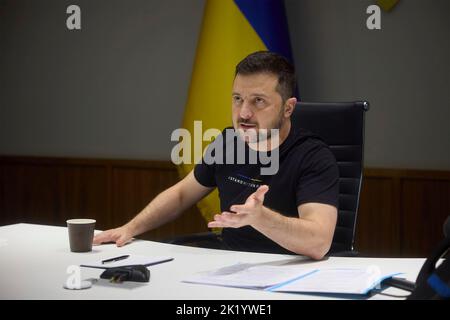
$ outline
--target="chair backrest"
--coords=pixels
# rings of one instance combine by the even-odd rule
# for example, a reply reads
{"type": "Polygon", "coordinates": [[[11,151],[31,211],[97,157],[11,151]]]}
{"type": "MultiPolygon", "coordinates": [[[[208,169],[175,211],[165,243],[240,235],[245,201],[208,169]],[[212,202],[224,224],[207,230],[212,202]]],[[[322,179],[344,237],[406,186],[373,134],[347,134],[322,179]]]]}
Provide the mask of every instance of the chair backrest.
{"type": "Polygon", "coordinates": [[[323,103],[319,102],[298,102],[292,117],[293,126],[304,128],[321,137],[328,145],[336,158],[339,169],[339,203],[337,224],[330,253],[346,251],[353,251],[356,221],[361,188],[364,150],[364,120],[365,112],[370,108],[368,102],[356,102],[323,103]]]}

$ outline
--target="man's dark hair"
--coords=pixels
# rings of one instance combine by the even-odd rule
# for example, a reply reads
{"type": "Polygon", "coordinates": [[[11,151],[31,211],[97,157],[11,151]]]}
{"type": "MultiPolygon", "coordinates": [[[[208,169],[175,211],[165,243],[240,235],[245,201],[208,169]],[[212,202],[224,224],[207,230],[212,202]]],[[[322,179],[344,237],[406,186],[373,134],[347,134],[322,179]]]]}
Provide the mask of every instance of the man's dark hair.
{"type": "Polygon", "coordinates": [[[296,84],[295,70],[292,64],[284,57],[275,53],[267,51],[259,51],[250,54],[246,57],[236,66],[235,77],[239,74],[242,75],[248,75],[260,73],[270,73],[278,76],[278,82],[276,90],[281,96],[284,102],[289,98],[294,96],[296,84]]]}

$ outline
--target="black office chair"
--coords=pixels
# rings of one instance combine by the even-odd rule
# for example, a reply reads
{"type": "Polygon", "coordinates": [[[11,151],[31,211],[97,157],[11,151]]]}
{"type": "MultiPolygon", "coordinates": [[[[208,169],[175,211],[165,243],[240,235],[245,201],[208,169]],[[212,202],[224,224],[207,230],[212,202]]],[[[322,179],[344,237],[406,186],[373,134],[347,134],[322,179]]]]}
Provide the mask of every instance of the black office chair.
{"type": "Polygon", "coordinates": [[[369,102],[319,103],[299,102],[293,116],[293,125],[302,127],[322,137],[329,146],[335,157],[339,168],[339,197],[338,218],[330,253],[336,255],[353,255],[355,252],[353,248],[357,215],[362,181],[363,168],[365,112],[369,110],[369,102]]]}
{"type": "MultiPolygon", "coordinates": [[[[298,102],[292,117],[292,124],[310,131],[320,136],[330,147],[337,161],[340,175],[339,180],[339,197],[338,218],[332,245],[328,255],[347,256],[353,256],[357,254],[353,247],[354,242],[356,221],[362,181],[364,146],[364,124],[365,112],[369,110],[369,102],[352,102],[327,103],[315,102],[298,102]]],[[[218,234],[210,232],[182,236],[166,241],[168,243],[203,247],[202,243],[213,243],[218,234]]]]}

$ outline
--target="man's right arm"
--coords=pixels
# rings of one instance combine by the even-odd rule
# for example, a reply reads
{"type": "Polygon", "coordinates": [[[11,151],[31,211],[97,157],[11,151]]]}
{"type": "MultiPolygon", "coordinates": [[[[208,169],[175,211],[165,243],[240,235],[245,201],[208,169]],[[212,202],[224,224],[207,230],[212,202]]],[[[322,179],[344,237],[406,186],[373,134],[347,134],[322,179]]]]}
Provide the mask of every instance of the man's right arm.
{"type": "Polygon", "coordinates": [[[145,232],[156,228],[176,218],[183,212],[211,192],[213,188],[203,186],[198,182],[194,176],[192,170],[186,177],[176,184],[161,193],[156,197],[135,217],[130,221],[124,225],[115,229],[111,229],[103,232],[94,237],[93,244],[99,244],[107,242],[114,242],[119,246],[124,245],[134,237],[145,232]]]}

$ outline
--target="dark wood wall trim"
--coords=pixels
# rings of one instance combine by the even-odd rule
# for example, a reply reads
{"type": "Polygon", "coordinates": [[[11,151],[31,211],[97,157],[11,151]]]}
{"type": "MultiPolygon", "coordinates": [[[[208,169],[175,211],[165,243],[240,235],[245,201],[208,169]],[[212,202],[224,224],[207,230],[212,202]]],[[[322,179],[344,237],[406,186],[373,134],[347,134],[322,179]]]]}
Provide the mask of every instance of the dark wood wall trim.
{"type": "Polygon", "coordinates": [[[102,166],[138,168],[144,168],[172,170],[174,169],[174,165],[168,161],[146,160],[109,159],[85,158],[73,158],[51,157],[14,156],[10,156],[0,155],[0,163],[5,164],[15,164],[38,165],[48,165],[85,166],[102,166]]]}
{"type": "Polygon", "coordinates": [[[361,253],[373,256],[384,256],[421,257],[428,256],[432,250],[443,237],[443,223],[450,214],[450,171],[373,168],[367,168],[364,172],[364,177],[357,223],[355,246],[361,253]]]}
{"type": "Polygon", "coordinates": [[[364,178],[387,178],[410,179],[426,179],[450,181],[450,171],[430,170],[406,169],[397,169],[375,168],[365,168],[364,173],[364,178]]]}
{"type": "MultiPolygon", "coordinates": [[[[22,222],[64,225],[66,219],[77,217],[92,217],[98,220],[97,228],[104,229],[118,226],[129,220],[160,192],[179,181],[176,167],[168,161],[56,158],[43,157],[0,156],[0,225],[22,222]]],[[[442,237],[442,224],[450,213],[450,171],[368,168],[364,172],[364,177],[356,233],[355,248],[365,256],[427,256],[442,237]]],[[[196,207],[193,207],[175,221],[143,235],[145,239],[158,240],[182,234],[206,231],[206,224],[196,207]]]]}
{"type": "MultiPolygon", "coordinates": [[[[119,226],[132,218],[155,196],[179,180],[176,167],[167,161],[116,160],[104,159],[83,159],[38,157],[0,156],[0,225],[22,222],[58,225],[64,225],[67,219],[77,217],[89,217],[97,219],[97,229],[107,229],[119,226]]],[[[156,240],[164,239],[176,235],[206,231],[206,223],[196,207],[192,207],[178,219],[164,226],[140,236],[145,239],[156,240]]]]}

